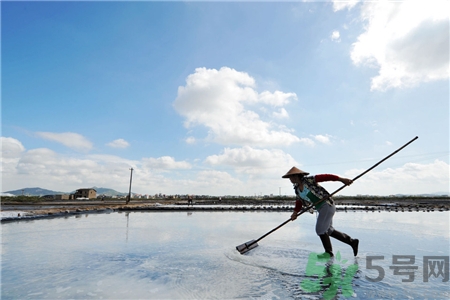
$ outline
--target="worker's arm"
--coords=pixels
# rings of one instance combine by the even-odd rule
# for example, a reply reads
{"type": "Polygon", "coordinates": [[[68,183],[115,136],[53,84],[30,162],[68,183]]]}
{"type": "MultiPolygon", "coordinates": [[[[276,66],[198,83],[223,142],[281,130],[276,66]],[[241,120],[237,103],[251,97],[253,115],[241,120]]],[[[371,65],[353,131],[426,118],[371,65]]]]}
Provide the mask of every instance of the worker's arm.
{"type": "Polygon", "coordinates": [[[315,175],[315,179],[316,183],[328,181],[341,181],[343,184],[348,185],[352,184],[353,182],[353,180],[346,178],[340,177],[336,175],[330,174],[321,174],[319,175],[315,175]]]}

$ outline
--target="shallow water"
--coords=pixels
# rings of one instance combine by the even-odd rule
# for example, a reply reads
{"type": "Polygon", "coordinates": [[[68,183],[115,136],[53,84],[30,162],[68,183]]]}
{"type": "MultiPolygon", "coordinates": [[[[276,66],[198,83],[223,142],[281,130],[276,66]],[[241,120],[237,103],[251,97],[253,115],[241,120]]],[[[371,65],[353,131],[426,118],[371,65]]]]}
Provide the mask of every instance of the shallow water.
{"type": "Polygon", "coordinates": [[[324,251],[314,231],[315,215],[307,214],[288,224],[259,242],[259,246],[242,256],[235,250],[236,246],[263,235],[289,218],[290,212],[195,212],[140,212],[80,215],[71,217],[6,223],[2,224],[1,299],[151,299],[189,299],[259,298],[286,299],[293,298],[312,299],[333,298],[344,299],[348,297],[360,299],[448,299],[450,295],[449,281],[443,283],[448,265],[439,273],[437,266],[433,275],[424,283],[424,264],[429,256],[449,257],[449,212],[403,212],[338,212],[333,220],[335,228],[361,240],[358,258],[354,258],[350,247],[332,239],[335,255],[335,261],[314,263],[316,273],[310,274],[307,269],[311,253],[324,251]],[[409,255],[413,276],[413,282],[403,282],[409,275],[394,275],[393,260],[399,255],[409,255]],[[383,278],[377,282],[369,281],[379,275],[377,268],[384,272],[383,278]],[[326,282],[332,274],[338,274],[336,281],[326,282]],[[349,282],[339,281],[347,275],[349,282]],[[375,260],[373,256],[384,257],[375,260]],[[371,263],[375,268],[369,269],[371,263]]]}

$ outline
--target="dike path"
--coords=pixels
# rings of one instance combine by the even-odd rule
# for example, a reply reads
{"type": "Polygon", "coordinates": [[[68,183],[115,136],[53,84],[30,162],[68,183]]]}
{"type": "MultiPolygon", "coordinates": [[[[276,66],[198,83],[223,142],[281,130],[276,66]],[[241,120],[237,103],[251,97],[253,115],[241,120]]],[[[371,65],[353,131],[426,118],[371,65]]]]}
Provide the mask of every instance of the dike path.
{"type": "MultiPolygon", "coordinates": [[[[232,199],[218,200],[195,200],[189,206],[187,200],[171,199],[159,199],[143,200],[133,199],[127,205],[124,200],[108,199],[104,201],[96,200],[74,200],[35,202],[24,202],[2,201],[0,206],[1,216],[1,222],[60,217],[83,214],[140,211],[158,211],[162,212],[179,211],[292,211],[295,201],[280,200],[254,199],[236,200],[232,199]]],[[[404,212],[417,212],[450,211],[450,198],[428,198],[424,199],[418,198],[399,197],[387,198],[363,199],[335,199],[337,211],[381,211],[404,212]]]]}

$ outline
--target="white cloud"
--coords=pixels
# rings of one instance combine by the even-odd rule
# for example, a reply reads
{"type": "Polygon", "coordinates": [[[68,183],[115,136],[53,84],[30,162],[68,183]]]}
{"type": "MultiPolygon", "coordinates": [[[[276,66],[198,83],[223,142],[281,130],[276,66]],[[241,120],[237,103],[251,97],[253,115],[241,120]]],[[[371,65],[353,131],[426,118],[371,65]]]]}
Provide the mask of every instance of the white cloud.
{"type": "Polygon", "coordinates": [[[256,175],[257,174],[268,174],[276,176],[280,172],[280,168],[283,170],[296,164],[296,162],[292,157],[292,156],[278,149],[255,149],[249,146],[245,146],[241,148],[225,148],[221,154],[208,156],[205,161],[208,164],[212,166],[223,166],[232,167],[236,172],[256,175]]]}
{"type": "Polygon", "coordinates": [[[390,88],[397,88],[410,87],[423,82],[448,79],[449,75],[449,23],[450,1],[364,1],[361,10],[361,19],[366,23],[365,30],[353,45],[351,53],[351,58],[354,64],[373,67],[379,69],[378,75],[372,79],[371,90],[386,90],[390,88]]]}
{"type": "MultiPolygon", "coordinates": [[[[131,166],[134,170],[132,192],[153,194],[160,192],[170,194],[182,193],[220,195],[245,195],[278,193],[279,187],[283,187],[283,193],[291,194],[290,184],[280,177],[294,165],[301,166],[291,155],[278,149],[266,150],[245,146],[241,148],[225,148],[222,153],[206,157],[203,168],[198,168],[184,161],[178,161],[173,157],[145,158],[138,160],[131,160],[111,155],[84,155],[70,156],[61,154],[46,148],[41,148],[26,150],[19,140],[12,138],[2,138],[2,153],[8,153],[7,157],[2,155],[2,183],[3,191],[18,189],[26,187],[40,187],[58,191],[69,192],[78,188],[95,186],[112,188],[121,192],[128,192],[131,166]],[[212,169],[204,168],[209,165],[212,169]]],[[[442,161],[437,160],[427,164],[409,163],[397,168],[378,168],[371,171],[345,190],[344,194],[374,194],[378,195],[445,192],[449,190],[449,164],[442,161]]],[[[342,175],[352,178],[365,170],[352,169],[342,175]]]]}
{"type": "Polygon", "coordinates": [[[4,191],[18,189],[26,187],[40,187],[65,192],[70,192],[78,188],[98,186],[112,188],[120,192],[129,191],[130,167],[134,168],[132,191],[140,193],[154,193],[161,192],[171,194],[182,193],[213,194],[245,194],[246,185],[226,172],[212,170],[188,171],[192,167],[188,162],[178,161],[171,157],[145,158],[137,161],[111,155],[91,155],[73,156],[63,155],[46,148],[31,149],[27,151],[18,139],[2,137],[2,187],[4,191]],[[187,173],[180,177],[178,173],[179,169],[187,173]],[[161,173],[162,168],[168,172],[161,173]]]}
{"type": "Polygon", "coordinates": [[[114,148],[125,148],[129,147],[129,143],[126,140],[122,139],[117,139],[107,144],[107,146],[114,148]]]}
{"type": "MultiPolygon", "coordinates": [[[[449,184],[450,180],[449,173],[450,166],[446,163],[436,159],[434,162],[426,164],[409,163],[397,168],[389,168],[378,170],[373,170],[357,181],[350,188],[352,193],[357,194],[386,195],[397,194],[416,194],[442,192],[449,192],[449,184]]],[[[346,177],[353,178],[366,170],[352,169],[345,173],[346,177]]]]}
{"type": "Polygon", "coordinates": [[[335,30],[336,31],[333,31],[330,37],[332,41],[340,42],[340,35],[339,31],[335,30]]]}
{"type": "Polygon", "coordinates": [[[22,156],[18,164],[18,171],[21,173],[25,173],[29,175],[39,176],[53,174],[58,175],[80,172],[84,175],[83,170],[92,169],[96,167],[96,165],[92,160],[86,159],[77,159],[64,157],[49,149],[45,148],[30,149],[22,156]]]}
{"type": "Polygon", "coordinates": [[[340,10],[347,9],[349,10],[353,8],[359,1],[360,0],[333,0],[333,8],[335,12],[340,10]]]}
{"type": "Polygon", "coordinates": [[[144,166],[150,169],[163,170],[184,169],[190,169],[191,165],[187,162],[183,161],[175,161],[174,157],[166,156],[162,156],[164,157],[154,158],[145,158],[142,160],[144,166]]]}
{"type": "Polygon", "coordinates": [[[21,153],[25,151],[25,147],[23,146],[21,142],[16,139],[8,137],[1,137],[1,148],[2,158],[16,158],[20,157],[21,153]]]}
{"type": "Polygon", "coordinates": [[[21,157],[24,153],[25,149],[21,142],[16,139],[8,137],[1,137],[1,155],[0,159],[3,176],[15,172],[16,166],[21,157]]]}
{"type": "Polygon", "coordinates": [[[278,111],[280,112],[273,112],[273,116],[276,118],[282,119],[283,118],[289,118],[289,115],[287,111],[285,110],[287,109],[282,108],[278,111]]]}
{"type": "Polygon", "coordinates": [[[82,158],[66,157],[46,148],[37,148],[24,152],[14,167],[9,173],[3,175],[3,179],[7,186],[14,186],[18,188],[39,186],[45,188],[51,187],[55,190],[60,191],[66,188],[68,192],[76,188],[85,187],[89,187],[100,184],[106,180],[117,183],[110,179],[113,178],[114,170],[105,167],[90,159],[82,158]]]}
{"type": "Polygon", "coordinates": [[[93,155],[87,155],[86,158],[103,164],[118,165],[122,167],[122,166],[135,167],[138,163],[138,161],[127,159],[125,159],[115,155],[95,154],[91,154],[93,155]]]}
{"type": "Polygon", "coordinates": [[[195,137],[189,136],[191,137],[187,137],[185,141],[187,144],[195,144],[196,142],[196,141],[195,137]]]}
{"type": "Polygon", "coordinates": [[[328,135],[316,135],[312,137],[317,141],[317,142],[325,144],[331,144],[330,137],[332,136],[328,135]]]}
{"type": "MultiPolygon", "coordinates": [[[[258,95],[257,103],[258,102],[259,103],[268,104],[272,106],[283,106],[288,104],[292,100],[296,100],[297,98],[295,93],[285,93],[280,91],[276,91],[272,93],[268,91],[265,91],[258,95]]],[[[248,99],[251,101],[252,99],[253,98],[248,99]]]]}
{"type": "Polygon", "coordinates": [[[190,181],[190,186],[200,188],[196,190],[203,191],[203,194],[211,194],[210,186],[214,186],[214,190],[215,189],[223,191],[222,195],[229,194],[233,194],[239,188],[240,191],[244,184],[238,179],[232,176],[227,172],[220,171],[214,170],[205,170],[197,173],[197,175],[194,180],[190,181]]]}
{"type": "Polygon", "coordinates": [[[62,144],[72,149],[80,151],[87,151],[92,149],[92,143],[80,134],[69,132],[62,133],[42,132],[36,132],[36,135],[41,138],[48,140],[57,142],[62,144]]]}
{"type": "MultiPolygon", "coordinates": [[[[202,68],[197,68],[194,74],[189,75],[186,80],[186,85],[179,87],[177,97],[174,103],[174,108],[186,118],[185,127],[201,125],[209,129],[209,139],[220,144],[226,144],[260,146],[289,145],[301,140],[288,130],[283,130],[270,120],[264,122],[259,115],[247,107],[258,105],[263,107],[267,105],[271,107],[281,107],[297,99],[295,94],[277,91],[273,93],[266,91],[259,94],[255,89],[256,84],[253,78],[246,73],[225,67],[219,70],[202,68]]],[[[287,112],[280,109],[277,117],[287,116],[287,112]]]]}
{"type": "Polygon", "coordinates": [[[302,138],[301,137],[300,142],[303,144],[307,146],[311,147],[315,146],[315,143],[312,139],[308,138],[302,138]]]}

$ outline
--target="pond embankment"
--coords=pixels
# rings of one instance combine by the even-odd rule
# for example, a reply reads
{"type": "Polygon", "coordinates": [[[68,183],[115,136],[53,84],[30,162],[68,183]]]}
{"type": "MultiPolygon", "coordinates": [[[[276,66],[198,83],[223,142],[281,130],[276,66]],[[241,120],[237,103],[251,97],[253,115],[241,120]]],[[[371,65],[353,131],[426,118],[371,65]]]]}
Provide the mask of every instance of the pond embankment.
{"type": "MultiPolygon", "coordinates": [[[[224,199],[220,200],[198,199],[189,204],[187,200],[171,199],[133,200],[127,204],[122,200],[108,199],[110,200],[66,201],[49,201],[29,202],[1,201],[1,222],[32,219],[57,217],[91,213],[109,213],[117,211],[129,212],[134,211],[292,211],[294,204],[294,200],[276,199],[224,199]]],[[[356,197],[347,198],[340,197],[335,199],[336,206],[338,211],[366,211],[421,212],[444,211],[450,210],[450,198],[442,197],[419,198],[415,197],[376,197],[360,199],[356,197]]]]}

